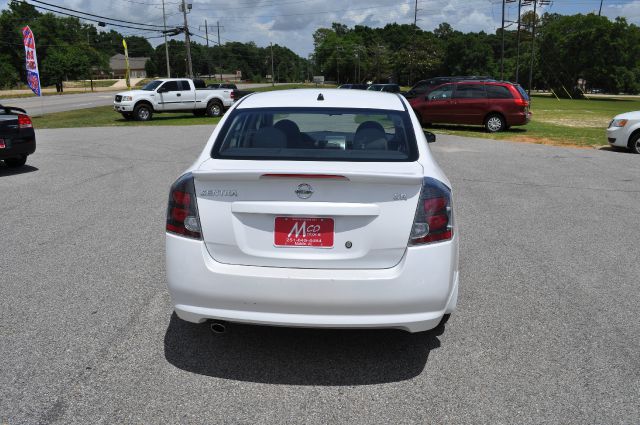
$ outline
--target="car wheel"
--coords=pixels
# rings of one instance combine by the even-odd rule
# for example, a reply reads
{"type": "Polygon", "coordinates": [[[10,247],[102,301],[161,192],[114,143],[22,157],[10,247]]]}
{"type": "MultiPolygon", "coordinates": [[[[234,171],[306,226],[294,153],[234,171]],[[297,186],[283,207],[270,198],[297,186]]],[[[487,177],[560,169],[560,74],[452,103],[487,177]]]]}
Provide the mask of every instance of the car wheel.
{"type": "Polygon", "coordinates": [[[151,120],[153,112],[150,106],[146,104],[138,104],[134,109],[134,113],[133,111],[134,118],[138,121],[146,121],[151,120]]]}
{"type": "Polygon", "coordinates": [[[207,106],[206,110],[206,114],[210,117],[218,117],[222,116],[223,112],[223,107],[222,105],[219,101],[215,100],[210,102],[207,106]]]}
{"type": "Polygon", "coordinates": [[[635,134],[630,137],[628,145],[628,149],[633,153],[640,154],[640,132],[635,134]]]}
{"type": "Polygon", "coordinates": [[[20,167],[25,165],[27,157],[28,156],[24,155],[18,158],[13,158],[5,159],[4,161],[7,166],[11,168],[15,168],[20,167]]]}
{"type": "Polygon", "coordinates": [[[497,114],[492,114],[487,117],[485,121],[485,128],[489,133],[493,133],[503,131],[506,127],[506,123],[504,119],[501,115],[497,114]]]}

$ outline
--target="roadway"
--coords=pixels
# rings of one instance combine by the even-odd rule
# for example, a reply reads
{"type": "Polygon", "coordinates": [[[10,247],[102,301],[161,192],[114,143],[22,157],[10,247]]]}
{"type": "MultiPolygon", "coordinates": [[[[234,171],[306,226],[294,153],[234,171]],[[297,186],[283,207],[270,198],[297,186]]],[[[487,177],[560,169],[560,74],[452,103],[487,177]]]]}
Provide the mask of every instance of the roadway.
{"type": "Polygon", "coordinates": [[[38,150],[19,173],[0,166],[0,383],[0,424],[214,423],[245,424],[378,424],[437,423],[534,424],[637,423],[640,416],[639,262],[640,156],[622,152],[562,148],[440,135],[431,148],[455,187],[456,227],[460,237],[460,308],[445,325],[431,332],[411,335],[400,331],[313,330],[231,325],[225,335],[213,335],[208,328],[179,321],[172,313],[164,272],[164,224],[169,184],[195,159],[212,131],[211,126],[177,127],[143,127],[37,130],[38,150]]]}

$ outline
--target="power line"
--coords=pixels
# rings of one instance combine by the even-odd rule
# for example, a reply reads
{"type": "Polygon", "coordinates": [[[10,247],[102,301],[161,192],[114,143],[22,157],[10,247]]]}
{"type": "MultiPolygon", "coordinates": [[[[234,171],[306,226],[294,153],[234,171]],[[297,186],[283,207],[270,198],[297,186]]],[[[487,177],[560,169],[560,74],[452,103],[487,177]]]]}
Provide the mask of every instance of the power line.
{"type": "MultiPolygon", "coordinates": [[[[98,23],[103,23],[105,22],[72,14],[56,10],[33,4],[30,5],[33,7],[64,15],[77,18],[98,23]]],[[[136,27],[108,22],[106,24],[113,26],[133,29],[145,31],[150,31],[152,32],[157,31],[161,31],[160,29],[156,29],[136,27]]]]}
{"type": "Polygon", "coordinates": [[[118,22],[122,22],[130,24],[148,26],[160,28],[164,27],[162,25],[148,24],[136,22],[129,21],[97,15],[73,9],[48,3],[40,0],[29,0],[36,3],[43,4],[48,6],[57,8],[77,13],[94,17],[101,18],[105,20],[118,22]]]}

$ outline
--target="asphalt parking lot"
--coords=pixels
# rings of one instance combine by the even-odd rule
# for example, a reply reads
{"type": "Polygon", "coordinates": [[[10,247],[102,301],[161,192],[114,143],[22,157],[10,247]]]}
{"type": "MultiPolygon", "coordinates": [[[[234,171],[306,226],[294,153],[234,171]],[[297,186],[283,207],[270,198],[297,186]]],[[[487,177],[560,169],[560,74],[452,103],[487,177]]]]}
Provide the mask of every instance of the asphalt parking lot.
{"type": "Polygon", "coordinates": [[[169,185],[196,156],[213,129],[205,127],[131,127],[37,131],[38,149],[19,173],[0,167],[0,424],[230,423],[262,424],[335,423],[363,424],[444,423],[636,423],[640,417],[640,325],[638,318],[640,271],[640,156],[621,152],[563,148],[443,136],[431,147],[454,185],[457,220],[461,237],[461,284],[458,310],[444,326],[428,333],[411,335],[398,331],[340,331],[234,326],[223,336],[214,335],[204,326],[186,324],[173,317],[164,277],[164,217],[169,185]]]}

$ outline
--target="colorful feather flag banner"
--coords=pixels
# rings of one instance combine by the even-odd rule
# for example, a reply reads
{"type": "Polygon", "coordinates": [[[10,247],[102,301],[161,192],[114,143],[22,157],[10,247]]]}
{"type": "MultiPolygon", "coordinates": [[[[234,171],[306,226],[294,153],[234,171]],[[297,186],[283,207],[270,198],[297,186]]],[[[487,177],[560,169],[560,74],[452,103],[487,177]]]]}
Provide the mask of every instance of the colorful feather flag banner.
{"type": "Polygon", "coordinates": [[[26,56],[27,83],[32,90],[37,96],[41,96],[41,89],[36,50],[34,36],[29,26],[25,26],[22,30],[24,47],[26,56]]]}

